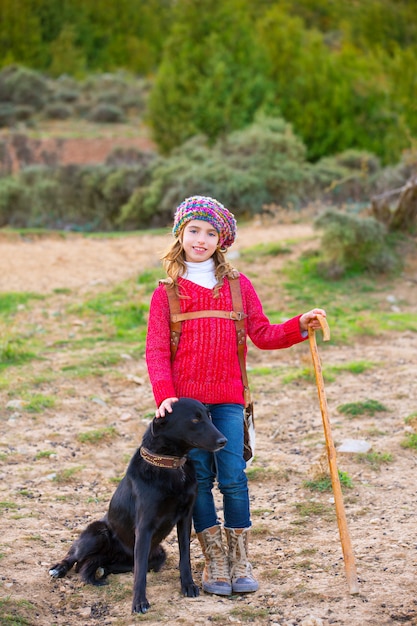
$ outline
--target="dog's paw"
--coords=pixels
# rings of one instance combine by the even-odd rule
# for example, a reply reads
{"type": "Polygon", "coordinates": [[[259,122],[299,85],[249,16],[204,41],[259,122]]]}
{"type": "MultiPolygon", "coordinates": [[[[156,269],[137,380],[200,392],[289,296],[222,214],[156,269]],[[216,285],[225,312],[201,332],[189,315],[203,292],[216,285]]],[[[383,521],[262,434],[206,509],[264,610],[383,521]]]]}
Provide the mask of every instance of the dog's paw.
{"type": "Polygon", "coordinates": [[[132,608],[132,613],[141,613],[143,614],[147,612],[150,607],[150,605],[146,598],[144,601],[138,602],[134,602],[132,608]]]}
{"type": "Polygon", "coordinates": [[[199,587],[193,582],[185,586],[184,584],[182,587],[182,592],[185,597],[198,597],[200,592],[199,587]]]}
{"type": "Polygon", "coordinates": [[[49,575],[53,578],[59,578],[64,577],[67,572],[66,568],[63,567],[58,564],[54,566],[49,569],[49,575]]]}

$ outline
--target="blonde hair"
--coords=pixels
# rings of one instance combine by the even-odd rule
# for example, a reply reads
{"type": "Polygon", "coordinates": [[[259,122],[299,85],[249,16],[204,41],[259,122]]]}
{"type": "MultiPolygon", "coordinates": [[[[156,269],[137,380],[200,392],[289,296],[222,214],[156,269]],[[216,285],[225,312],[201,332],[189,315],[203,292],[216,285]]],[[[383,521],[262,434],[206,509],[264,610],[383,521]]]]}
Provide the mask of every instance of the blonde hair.
{"type": "MultiPolygon", "coordinates": [[[[182,296],[179,292],[178,279],[186,273],[185,253],[182,243],[182,238],[183,228],[175,241],[166,251],[161,258],[163,266],[168,278],[166,281],[162,281],[176,289],[179,296],[182,296]]],[[[225,256],[225,250],[217,247],[212,257],[214,261],[215,271],[215,275],[217,282],[214,288],[214,297],[218,297],[220,288],[222,288],[224,277],[237,278],[240,273],[230,265],[225,256]]]]}

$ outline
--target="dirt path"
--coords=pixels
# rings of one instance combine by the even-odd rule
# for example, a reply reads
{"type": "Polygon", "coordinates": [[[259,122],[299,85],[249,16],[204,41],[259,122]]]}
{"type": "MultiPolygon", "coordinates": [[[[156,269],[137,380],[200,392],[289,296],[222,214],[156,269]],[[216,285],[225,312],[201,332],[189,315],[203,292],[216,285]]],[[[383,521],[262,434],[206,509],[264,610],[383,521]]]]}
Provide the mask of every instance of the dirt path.
{"type": "MultiPolygon", "coordinates": [[[[417,332],[393,330],[382,338],[367,336],[352,345],[332,344],[320,347],[324,364],[340,368],[333,381],[325,384],[336,446],[346,439],[365,439],[376,453],[392,459],[376,468],[351,454],[338,453],[339,468],[350,475],[354,487],[345,491],[345,504],[360,583],[360,595],[349,596],[331,493],[311,492],[304,483],[316,473],[323,458],[324,442],[316,388],[311,382],[279,384],[271,373],[252,377],[257,416],[257,452],[250,483],[253,529],[250,555],[261,586],[256,594],[223,598],[203,594],[194,600],[180,597],[175,533],[167,540],[168,562],[162,573],[149,575],[148,590],[151,609],[146,616],[130,616],[132,575],[113,576],[105,588],[85,587],[74,573],[62,581],[49,581],[48,566],[67,551],[71,541],[88,522],[101,517],[114,489],[114,481],[123,474],[127,461],[139,442],[154,406],[144,363],[128,354],[113,369],[89,378],[71,378],[71,354],[66,341],[69,336],[82,338],[82,320],[68,310],[86,294],[95,293],[158,264],[158,256],[170,237],[150,235],[98,240],[80,237],[0,240],[0,290],[42,293],[46,298],[22,309],[15,324],[48,340],[50,351],[46,361],[29,364],[30,384],[21,379],[21,393],[33,391],[57,397],[56,407],[33,414],[10,404],[10,389],[20,385],[18,368],[12,381],[0,369],[0,624],[76,626],[92,624],[130,626],[137,623],[194,625],[254,623],[261,626],[316,626],[333,624],[347,626],[417,625],[416,565],[417,453],[401,445],[412,427],[403,420],[416,412],[417,332]],[[368,400],[375,399],[386,407],[386,411],[348,419],[336,409],[343,403],[368,400]],[[78,433],[109,427],[117,429],[117,436],[96,444],[80,443],[78,433]],[[359,375],[342,367],[355,361],[374,364],[359,375]],[[46,367],[52,366],[57,378],[43,379],[46,367]]],[[[309,223],[293,225],[248,225],[240,229],[236,250],[263,241],[298,240],[296,253],[315,239],[309,223]]],[[[395,306],[405,313],[417,310],[415,258],[398,282],[380,295],[382,310],[395,306]]],[[[250,350],[249,366],[288,369],[309,365],[308,345],[304,344],[274,354],[250,350]]],[[[270,307],[281,307],[270,272],[268,285],[260,288],[270,307]]],[[[192,562],[197,582],[203,565],[197,541],[192,537],[192,562]]],[[[236,266],[261,277],[262,263],[243,267],[237,258],[236,266]]],[[[95,346],[85,347],[85,359],[93,358],[95,346]]]]}

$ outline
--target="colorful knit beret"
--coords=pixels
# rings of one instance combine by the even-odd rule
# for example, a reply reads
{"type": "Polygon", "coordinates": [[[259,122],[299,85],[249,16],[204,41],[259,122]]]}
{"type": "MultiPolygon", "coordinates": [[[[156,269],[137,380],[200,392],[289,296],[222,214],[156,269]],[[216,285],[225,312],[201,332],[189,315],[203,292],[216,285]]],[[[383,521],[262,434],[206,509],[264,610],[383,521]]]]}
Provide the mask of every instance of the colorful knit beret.
{"type": "Polygon", "coordinates": [[[220,247],[225,248],[230,247],[233,243],[235,239],[237,230],[236,221],[233,214],[219,202],[211,197],[199,196],[192,196],[183,201],[176,209],[174,217],[173,236],[178,237],[182,229],[186,223],[192,220],[201,220],[209,222],[219,234],[219,243],[220,247]]]}

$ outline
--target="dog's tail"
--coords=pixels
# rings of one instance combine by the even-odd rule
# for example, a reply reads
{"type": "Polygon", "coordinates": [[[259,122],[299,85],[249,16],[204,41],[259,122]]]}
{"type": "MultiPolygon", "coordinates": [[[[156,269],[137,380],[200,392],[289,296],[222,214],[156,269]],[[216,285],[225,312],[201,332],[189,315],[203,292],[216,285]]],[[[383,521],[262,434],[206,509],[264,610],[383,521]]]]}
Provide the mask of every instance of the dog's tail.
{"type": "Polygon", "coordinates": [[[80,574],[83,581],[89,584],[100,585],[105,584],[105,579],[110,572],[106,568],[106,564],[108,564],[112,550],[112,532],[105,521],[95,521],[88,525],[81,535],[77,542],[75,555],[77,563],[75,569],[80,574]]]}

